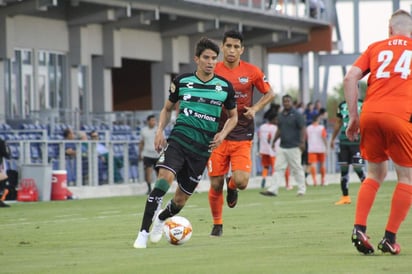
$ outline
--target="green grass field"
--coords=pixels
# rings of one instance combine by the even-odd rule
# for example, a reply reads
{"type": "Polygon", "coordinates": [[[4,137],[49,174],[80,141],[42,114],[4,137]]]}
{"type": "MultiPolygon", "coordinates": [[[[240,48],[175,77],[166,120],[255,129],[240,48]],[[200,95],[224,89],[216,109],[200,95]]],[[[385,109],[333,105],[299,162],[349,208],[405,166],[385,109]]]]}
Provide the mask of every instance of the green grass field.
{"type": "MultiPolygon", "coordinates": [[[[190,219],[194,230],[191,240],[183,246],[172,246],[164,240],[157,244],[149,244],[147,249],[137,250],[132,247],[142,216],[146,196],[29,203],[16,203],[7,208],[0,208],[0,273],[212,273],[216,274],[249,273],[411,273],[412,229],[410,217],[404,222],[398,234],[398,239],[403,251],[397,256],[378,253],[372,256],[360,255],[351,244],[350,240],[355,204],[337,207],[333,204],[340,196],[339,184],[324,187],[309,187],[306,197],[295,197],[296,192],[282,189],[279,197],[265,197],[258,194],[259,189],[252,189],[241,192],[238,205],[235,209],[224,208],[224,235],[219,238],[211,238],[209,234],[212,227],[206,192],[194,194],[180,214],[190,219]]],[[[368,232],[373,244],[377,244],[383,235],[389,209],[394,183],[386,183],[380,190],[370,216],[368,232]]],[[[355,201],[359,184],[352,184],[350,191],[355,201]]],[[[165,202],[172,198],[169,193],[165,198],[165,202]]]]}

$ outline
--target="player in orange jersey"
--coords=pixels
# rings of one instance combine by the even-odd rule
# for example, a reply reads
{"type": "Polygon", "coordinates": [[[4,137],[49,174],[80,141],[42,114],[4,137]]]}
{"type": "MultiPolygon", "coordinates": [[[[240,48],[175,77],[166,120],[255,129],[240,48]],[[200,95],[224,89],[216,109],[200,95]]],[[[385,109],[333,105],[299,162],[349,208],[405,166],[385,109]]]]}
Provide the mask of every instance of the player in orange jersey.
{"type": "MultiPolygon", "coordinates": [[[[214,224],[211,234],[211,236],[221,236],[223,223],[222,215],[223,207],[223,190],[225,175],[231,170],[232,176],[227,178],[227,195],[226,199],[229,207],[233,207],[237,204],[238,189],[244,190],[247,187],[252,166],[251,154],[252,142],[254,134],[254,119],[256,112],[260,111],[269,103],[273,101],[275,95],[263,72],[257,67],[240,59],[240,56],[244,53],[243,35],[239,32],[235,30],[225,32],[222,43],[223,61],[219,62],[216,67],[215,73],[222,76],[231,82],[234,87],[238,113],[238,124],[217,149],[214,149],[208,162],[208,174],[210,178],[211,184],[209,192],[209,202],[214,224]],[[264,95],[253,105],[253,91],[255,88],[264,95]]],[[[223,115],[220,123],[224,123],[226,119],[223,115]]]]}
{"type": "Polygon", "coordinates": [[[367,177],[362,183],[358,193],[352,241],[359,252],[366,254],[374,253],[374,247],[370,243],[366,234],[367,220],[369,214],[377,193],[387,174],[387,162],[390,157],[394,161],[397,177],[397,183],[392,196],[391,207],[383,238],[378,245],[379,250],[395,255],[400,253],[400,247],[396,240],[396,235],[401,224],[406,217],[412,202],[412,77],[411,73],[412,51],[412,18],[410,14],[402,9],[393,13],[389,21],[389,38],[371,44],[367,49],[355,62],[344,78],[344,91],[350,118],[346,133],[350,140],[356,139],[360,130],[361,137],[360,146],[362,157],[368,161],[367,177]],[[367,92],[362,109],[362,116],[358,112],[358,81],[369,73],[367,92]]]}

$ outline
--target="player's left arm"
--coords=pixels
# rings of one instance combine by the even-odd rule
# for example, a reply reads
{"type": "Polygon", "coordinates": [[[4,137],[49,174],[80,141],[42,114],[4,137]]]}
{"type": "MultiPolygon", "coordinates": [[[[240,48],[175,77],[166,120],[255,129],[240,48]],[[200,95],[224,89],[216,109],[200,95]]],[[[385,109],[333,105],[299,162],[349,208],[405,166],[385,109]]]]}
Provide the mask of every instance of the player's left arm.
{"type": "Polygon", "coordinates": [[[248,119],[252,119],[254,118],[256,113],[261,110],[268,104],[273,101],[274,97],[275,99],[275,94],[271,87],[270,90],[261,97],[253,106],[249,107],[245,106],[246,112],[242,115],[245,115],[248,119]]]}
{"type": "Polygon", "coordinates": [[[256,67],[255,66],[253,85],[263,94],[264,94],[255,104],[250,107],[245,106],[246,111],[243,115],[245,116],[249,119],[254,119],[256,113],[261,110],[268,104],[273,101],[275,97],[275,93],[274,91],[267,80],[265,75],[261,70],[256,67]]]}

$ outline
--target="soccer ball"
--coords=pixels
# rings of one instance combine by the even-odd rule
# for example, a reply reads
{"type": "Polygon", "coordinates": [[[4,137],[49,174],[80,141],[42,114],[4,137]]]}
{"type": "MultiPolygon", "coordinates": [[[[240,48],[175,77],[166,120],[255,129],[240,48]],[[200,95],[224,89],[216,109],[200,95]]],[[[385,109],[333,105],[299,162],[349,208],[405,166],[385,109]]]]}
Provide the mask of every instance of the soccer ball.
{"type": "Polygon", "coordinates": [[[192,233],[192,226],[188,219],[185,218],[181,216],[173,216],[165,221],[164,227],[164,231],[165,237],[170,244],[175,245],[181,245],[185,243],[190,240],[192,233]]]}

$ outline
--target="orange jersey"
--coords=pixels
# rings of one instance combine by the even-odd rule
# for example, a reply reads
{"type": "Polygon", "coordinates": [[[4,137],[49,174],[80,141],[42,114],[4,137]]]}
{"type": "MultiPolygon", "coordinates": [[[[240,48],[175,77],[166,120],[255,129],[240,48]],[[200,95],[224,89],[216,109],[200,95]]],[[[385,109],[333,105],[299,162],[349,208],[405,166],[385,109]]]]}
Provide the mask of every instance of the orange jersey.
{"type": "MultiPolygon", "coordinates": [[[[223,62],[218,62],[215,69],[215,73],[223,77],[232,83],[235,91],[235,97],[237,102],[238,118],[238,124],[225,139],[232,140],[252,140],[254,132],[254,121],[248,119],[242,114],[246,112],[245,106],[250,107],[253,103],[253,91],[255,87],[260,93],[265,94],[270,91],[271,88],[263,72],[257,67],[245,61],[240,61],[239,66],[232,69],[225,66],[223,62]]],[[[224,111],[221,116],[220,128],[222,128],[227,118],[226,112],[224,111]]]]}
{"type": "Polygon", "coordinates": [[[405,36],[392,36],[391,38],[373,43],[367,49],[355,62],[354,66],[359,67],[365,75],[370,72],[368,83],[368,87],[362,110],[362,113],[375,112],[383,112],[392,114],[408,121],[412,119],[412,76],[411,72],[412,52],[412,39],[405,36]]]}

